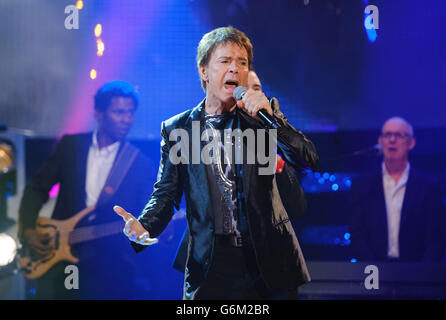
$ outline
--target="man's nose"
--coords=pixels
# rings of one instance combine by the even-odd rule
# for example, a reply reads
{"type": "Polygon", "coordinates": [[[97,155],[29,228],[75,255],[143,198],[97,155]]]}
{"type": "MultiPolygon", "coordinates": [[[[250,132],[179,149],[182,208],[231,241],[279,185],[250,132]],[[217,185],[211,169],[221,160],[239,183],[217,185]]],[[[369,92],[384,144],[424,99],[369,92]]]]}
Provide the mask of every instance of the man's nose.
{"type": "Polygon", "coordinates": [[[236,61],[232,61],[229,66],[229,71],[234,73],[237,72],[238,72],[238,67],[239,67],[237,62],[236,61]]]}
{"type": "Polygon", "coordinates": [[[134,116],[131,114],[124,114],[122,118],[121,117],[121,121],[127,124],[132,124],[134,119],[134,116]]]}

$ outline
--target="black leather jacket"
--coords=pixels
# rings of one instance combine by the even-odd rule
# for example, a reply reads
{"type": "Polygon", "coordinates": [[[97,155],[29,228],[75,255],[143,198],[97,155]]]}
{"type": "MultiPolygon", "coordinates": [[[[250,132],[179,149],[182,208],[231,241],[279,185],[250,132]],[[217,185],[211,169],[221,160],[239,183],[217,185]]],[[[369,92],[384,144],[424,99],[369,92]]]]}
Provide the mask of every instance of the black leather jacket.
{"type": "MultiPolygon", "coordinates": [[[[210,201],[205,165],[201,162],[198,164],[186,163],[173,164],[169,156],[170,149],[178,141],[169,141],[170,132],[175,129],[184,129],[192,138],[189,142],[189,155],[200,148],[200,143],[193,143],[192,126],[199,124],[205,103],[204,99],[198,106],[173,117],[163,122],[161,132],[161,157],[157,181],[154,186],[154,190],[142,213],[138,219],[149,232],[151,237],[157,237],[169,223],[174,211],[174,205],[178,210],[183,191],[185,195],[187,220],[190,236],[185,276],[184,299],[193,299],[196,293],[206,276],[212,260],[214,243],[214,222],[210,201]]],[[[246,203],[248,226],[259,269],[267,285],[272,289],[292,290],[311,280],[297,239],[286,211],[283,206],[273,175],[257,175],[259,165],[257,161],[253,164],[243,164],[244,188],[247,197],[246,203]]],[[[291,126],[280,110],[277,100],[273,97],[271,104],[275,116],[281,126],[277,131],[278,148],[286,162],[299,170],[306,168],[314,169],[317,165],[318,157],[315,147],[302,133],[291,126]]],[[[261,127],[258,121],[240,111],[242,130],[249,128],[256,129],[261,127]]],[[[142,250],[144,246],[132,243],[136,251],[142,250]]]]}

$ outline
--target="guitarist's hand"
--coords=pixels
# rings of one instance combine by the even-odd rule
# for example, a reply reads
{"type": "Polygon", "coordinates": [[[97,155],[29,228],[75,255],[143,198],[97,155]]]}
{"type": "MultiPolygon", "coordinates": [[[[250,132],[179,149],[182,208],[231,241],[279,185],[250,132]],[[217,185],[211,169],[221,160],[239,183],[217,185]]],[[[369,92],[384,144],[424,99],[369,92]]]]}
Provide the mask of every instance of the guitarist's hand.
{"type": "Polygon", "coordinates": [[[44,257],[48,255],[51,251],[52,249],[49,243],[51,237],[47,234],[43,234],[38,232],[34,229],[26,229],[23,233],[24,239],[25,237],[26,242],[39,257],[44,257]]]}
{"type": "Polygon", "coordinates": [[[122,207],[114,206],[114,211],[123,218],[126,223],[123,231],[126,236],[132,241],[142,245],[151,245],[157,243],[158,239],[154,238],[150,238],[150,236],[147,230],[145,230],[141,223],[131,214],[125,211],[122,207]]]}

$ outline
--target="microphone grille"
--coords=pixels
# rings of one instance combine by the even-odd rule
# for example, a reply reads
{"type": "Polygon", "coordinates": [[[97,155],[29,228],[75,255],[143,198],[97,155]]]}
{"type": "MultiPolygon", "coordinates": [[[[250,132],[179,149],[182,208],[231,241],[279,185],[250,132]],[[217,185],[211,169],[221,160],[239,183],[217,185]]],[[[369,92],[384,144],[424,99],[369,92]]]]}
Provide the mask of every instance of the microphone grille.
{"type": "Polygon", "coordinates": [[[241,100],[246,92],[247,91],[245,87],[241,86],[239,86],[234,90],[233,94],[236,100],[241,100]]]}

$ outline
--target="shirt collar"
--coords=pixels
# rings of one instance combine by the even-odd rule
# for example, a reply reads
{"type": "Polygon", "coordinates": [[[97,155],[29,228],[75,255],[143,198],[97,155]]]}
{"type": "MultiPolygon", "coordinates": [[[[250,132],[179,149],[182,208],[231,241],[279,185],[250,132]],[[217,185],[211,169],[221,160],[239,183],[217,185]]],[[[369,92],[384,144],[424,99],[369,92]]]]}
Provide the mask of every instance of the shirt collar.
{"type": "Polygon", "coordinates": [[[120,145],[120,141],[116,141],[115,143],[108,145],[108,146],[101,149],[99,149],[99,147],[97,139],[97,135],[98,131],[96,129],[93,133],[92,138],[92,147],[99,152],[103,152],[108,154],[114,152],[118,149],[120,145]]]}
{"type": "MultiPolygon", "coordinates": [[[[408,162],[400,179],[398,182],[398,185],[401,185],[406,183],[407,182],[410,169],[410,163],[408,162]]],[[[382,165],[382,171],[383,177],[388,179],[390,176],[388,172],[385,164],[383,160],[382,165]]]]}

